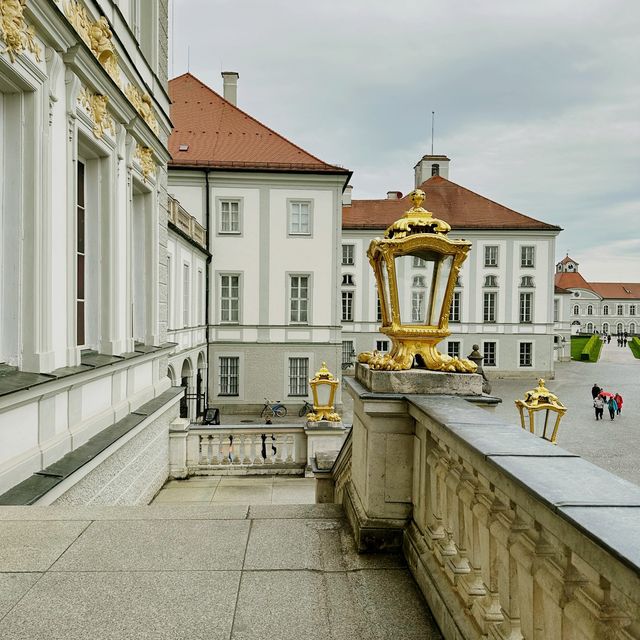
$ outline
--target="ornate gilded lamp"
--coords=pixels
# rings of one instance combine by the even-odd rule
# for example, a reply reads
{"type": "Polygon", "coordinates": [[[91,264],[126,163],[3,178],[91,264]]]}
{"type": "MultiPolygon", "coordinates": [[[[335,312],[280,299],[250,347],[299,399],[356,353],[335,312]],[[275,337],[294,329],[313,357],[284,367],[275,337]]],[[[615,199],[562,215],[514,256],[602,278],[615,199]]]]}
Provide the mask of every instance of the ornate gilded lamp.
{"type": "Polygon", "coordinates": [[[516,400],[515,403],[520,413],[521,425],[523,429],[527,429],[527,421],[530,432],[554,444],[556,441],[560,423],[567,410],[565,406],[559,401],[558,397],[546,388],[544,379],[540,378],[536,389],[526,392],[523,400],[516,400]],[[555,415],[555,421],[552,426],[549,421],[550,414],[555,415]]]}
{"type": "Polygon", "coordinates": [[[335,378],[327,368],[324,361],[321,368],[310,382],[313,395],[313,406],[314,412],[307,414],[307,420],[313,422],[324,420],[332,422],[341,422],[341,418],[338,414],[334,412],[334,402],[335,394],[339,384],[339,380],[335,378]]]}
{"type": "Polygon", "coordinates": [[[438,351],[436,345],[450,334],[448,323],[454,288],[459,271],[471,247],[471,243],[462,239],[453,240],[446,237],[451,228],[446,222],[433,217],[432,213],[421,207],[426,195],[419,189],[409,194],[414,206],[387,229],[384,238],[372,240],[367,253],[375,275],[382,314],[382,325],[379,330],[392,340],[392,350],[387,354],[372,352],[360,353],[358,361],[369,364],[371,369],[394,370],[411,369],[415,362],[429,370],[444,371],[475,372],[477,367],[471,360],[451,357],[438,351]],[[418,291],[412,287],[412,282],[418,282],[418,291]]]}

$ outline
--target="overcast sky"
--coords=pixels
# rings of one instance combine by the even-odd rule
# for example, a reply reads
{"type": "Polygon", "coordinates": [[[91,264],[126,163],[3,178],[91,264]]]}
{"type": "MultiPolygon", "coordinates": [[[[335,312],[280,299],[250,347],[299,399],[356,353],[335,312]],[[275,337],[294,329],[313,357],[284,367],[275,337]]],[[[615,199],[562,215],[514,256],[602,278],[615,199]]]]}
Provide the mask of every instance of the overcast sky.
{"type": "Polygon", "coordinates": [[[188,52],[191,72],[222,94],[221,69],[239,72],[238,106],[323,160],[353,170],[354,198],[383,198],[388,190],[410,191],[413,187],[413,166],[431,147],[431,111],[436,111],[434,151],[452,158],[449,179],[520,212],[564,228],[556,243],[558,259],[569,251],[588,280],[640,282],[640,4],[637,0],[259,0],[173,0],[170,72],[173,77],[186,72],[188,52]]]}

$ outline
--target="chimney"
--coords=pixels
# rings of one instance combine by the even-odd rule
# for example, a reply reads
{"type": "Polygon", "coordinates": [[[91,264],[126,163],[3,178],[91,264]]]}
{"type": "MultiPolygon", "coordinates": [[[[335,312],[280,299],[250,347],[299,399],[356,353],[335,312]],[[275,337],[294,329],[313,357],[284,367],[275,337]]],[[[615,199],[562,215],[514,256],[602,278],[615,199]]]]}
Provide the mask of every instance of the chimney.
{"type": "Polygon", "coordinates": [[[351,185],[347,185],[344,190],[343,193],[342,198],[342,202],[343,206],[351,206],[353,186],[351,185]]]}
{"type": "Polygon", "coordinates": [[[237,86],[239,75],[237,72],[231,72],[230,71],[221,73],[223,80],[223,98],[235,106],[237,106],[237,86]]]}
{"type": "Polygon", "coordinates": [[[434,176],[438,175],[448,180],[449,172],[449,167],[450,159],[445,155],[426,155],[414,166],[415,178],[415,188],[419,187],[424,182],[434,176]]]}
{"type": "Polygon", "coordinates": [[[388,191],[387,194],[387,199],[391,200],[395,200],[403,198],[402,197],[402,192],[398,191],[388,191]]]}

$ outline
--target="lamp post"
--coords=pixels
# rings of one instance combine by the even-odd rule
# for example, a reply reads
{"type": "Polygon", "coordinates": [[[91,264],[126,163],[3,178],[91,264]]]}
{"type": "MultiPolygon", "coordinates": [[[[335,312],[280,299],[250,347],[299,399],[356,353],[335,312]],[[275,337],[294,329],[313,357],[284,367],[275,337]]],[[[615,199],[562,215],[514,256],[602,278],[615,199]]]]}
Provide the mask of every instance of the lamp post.
{"type": "Polygon", "coordinates": [[[307,420],[311,422],[317,422],[323,420],[331,422],[341,422],[341,418],[338,414],[334,412],[334,401],[335,395],[339,382],[327,368],[324,361],[321,368],[316,373],[313,379],[309,381],[312,390],[313,398],[313,406],[314,412],[307,415],[307,420]]]}
{"type": "Polygon", "coordinates": [[[372,240],[367,254],[375,275],[382,313],[382,325],[379,330],[390,337],[393,346],[389,353],[366,352],[359,355],[358,361],[369,364],[371,369],[394,370],[411,369],[415,361],[430,370],[443,371],[476,372],[476,365],[469,360],[441,354],[436,348],[437,343],[451,334],[448,324],[455,283],[461,266],[471,247],[471,243],[462,239],[452,240],[447,237],[450,227],[447,223],[436,218],[421,206],[425,198],[424,192],[418,189],[409,194],[414,206],[387,229],[384,238],[372,240]],[[414,292],[408,285],[408,280],[419,272],[424,290],[414,292]]]}
{"type": "Polygon", "coordinates": [[[522,427],[555,445],[561,420],[568,409],[559,401],[557,396],[546,389],[544,379],[540,378],[536,388],[525,393],[524,400],[516,400],[515,404],[519,411],[522,427]],[[550,414],[555,416],[555,421],[552,426],[549,421],[550,414]]]}

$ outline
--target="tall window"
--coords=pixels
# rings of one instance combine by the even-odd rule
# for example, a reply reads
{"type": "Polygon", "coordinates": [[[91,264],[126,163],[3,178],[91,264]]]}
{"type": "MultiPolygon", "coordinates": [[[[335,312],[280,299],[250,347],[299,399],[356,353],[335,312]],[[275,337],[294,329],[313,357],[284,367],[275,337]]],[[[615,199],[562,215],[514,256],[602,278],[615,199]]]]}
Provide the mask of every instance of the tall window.
{"type": "Polygon", "coordinates": [[[220,208],[220,233],[240,233],[240,224],[239,201],[231,200],[223,200],[219,202],[220,208]]]}
{"type": "Polygon", "coordinates": [[[497,355],[497,346],[496,342],[483,342],[483,349],[484,352],[483,357],[483,365],[490,367],[495,367],[497,362],[496,353],[497,355]]]}
{"type": "Polygon", "coordinates": [[[197,276],[197,319],[196,324],[200,325],[204,323],[203,302],[203,271],[200,269],[197,276]]]}
{"type": "Polygon", "coordinates": [[[553,311],[554,317],[554,322],[558,322],[559,320],[559,301],[558,299],[554,299],[553,311]]]}
{"type": "Polygon", "coordinates": [[[412,294],[412,315],[411,313],[412,322],[424,322],[424,307],[425,295],[423,291],[413,291],[412,294]]]}
{"type": "Polygon", "coordinates": [[[422,268],[426,267],[426,261],[418,256],[414,256],[413,259],[413,267],[418,268],[422,268]]]}
{"type": "Polygon", "coordinates": [[[609,323],[605,322],[602,326],[602,330],[603,332],[608,334],[609,332],[609,323]]]}
{"type": "Polygon", "coordinates": [[[573,308],[573,315],[579,315],[579,307],[578,305],[574,305],[573,308]]]}
{"type": "Polygon", "coordinates": [[[449,322],[460,322],[461,292],[455,291],[453,295],[450,311],[449,322]]]}
{"type": "Polygon", "coordinates": [[[535,267],[535,246],[521,246],[521,267],[535,267]]]}
{"type": "Polygon", "coordinates": [[[603,315],[609,315],[609,307],[608,305],[604,305],[603,308],[603,315]]]}
{"type": "Polygon", "coordinates": [[[219,357],[219,369],[220,373],[219,382],[219,395],[232,396],[239,396],[239,357],[235,356],[233,357],[219,357]]]}
{"type": "Polygon", "coordinates": [[[221,322],[232,323],[239,323],[239,275],[226,275],[221,275],[221,322]]]}
{"type": "Polygon", "coordinates": [[[169,329],[173,328],[173,303],[172,299],[173,289],[172,278],[173,274],[172,259],[170,255],[167,255],[167,323],[169,329]]]}
{"type": "Polygon", "coordinates": [[[593,334],[594,326],[592,322],[588,322],[586,328],[587,333],[593,334]]]}
{"type": "Polygon", "coordinates": [[[77,233],[76,256],[77,265],[76,280],[76,345],[83,346],[86,340],[85,333],[85,240],[85,164],[79,161],[77,163],[77,206],[76,219],[77,233]]]}
{"type": "Polygon", "coordinates": [[[353,291],[342,291],[342,321],[346,321],[349,322],[353,321],[353,291]]]}
{"type": "Polygon", "coordinates": [[[633,315],[632,316],[636,315],[636,306],[632,304],[632,305],[629,306],[629,315],[633,315]]]}
{"type": "Polygon", "coordinates": [[[190,268],[188,264],[183,264],[183,326],[185,327],[189,326],[190,312],[190,268]]]}
{"type": "Polygon", "coordinates": [[[354,342],[350,340],[346,341],[342,341],[342,365],[351,364],[355,353],[354,348],[354,342]]]}
{"type": "Polygon", "coordinates": [[[593,316],[593,307],[592,305],[588,305],[587,308],[587,315],[591,316],[592,314],[593,316]]]}
{"type": "Polygon", "coordinates": [[[532,323],[532,315],[533,293],[520,293],[519,320],[522,323],[532,323]]]}
{"type": "Polygon", "coordinates": [[[311,223],[310,202],[289,202],[289,233],[293,235],[310,235],[311,231],[311,223]]]}
{"type": "Polygon", "coordinates": [[[524,342],[519,344],[519,366],[524,367],[532,367],[532,342],[524,342]]]}
{"type": "Polygon", "coordinates": [[[622,316],[620,315],[624,315],[623,305],[622,304],[618,304],[617,307],[617,315],[622,316]]]}
{"type": "Polygon", "coordinates": [[[498,246],[485,246],[484,251],[484,267],[498,267],[498,246]]]}
{"type": "Polygon", "coordinates": [[[447,352],[450,357],[456,358],[460,358],[460,341],[451,341],[453,342],[448,342],[447,347],[447,352]]]}
{"type": "Polygon", "coordinates": [[[309,293],[308,289],[309,277],[307,276],[295,275],[290,277],[290,321],[297,323],[308,323],[308,309],[309,293]]]}
{"type": "Polygon", "coordinates": [[[350,244],[342,244],[342,265],[354,265],[354,245],[350,244]]]}
{"type": "Polygon", "coordinates": [[[379,296],[377,296],[377,309],[376,314],[377,322],[382,322],[382,310],[381,301],[379,296]]]}
{"type": "Polygon", "coordinates": [[[497,276],[495,275],[486,275],[485,277],[484,286],[487,287],[497,287],[498,285],[497,280],[497,276]]]}
{"type": "Polygon", "coordinates": [[[636,324],[633,322],[632,321],[629,325],[629,334],[633,336],[636,332],[636,324]]]}
{"type": "Polygon", "coordinates": [[[496,322],[496,306],[497,294],[494,292],[485,292],[483,295],[483,322],[490,323],[496,322]]]}
{"type": "Polygon", "coordinates": [[[440,167],[439,164],[435,163],[431,165],[431,175],[434,176],[438,176],[440,167]]]}
{"type": "Polygon", "coordinates": [[[302,357],[289,358],[289,396],[306,396],[308,392],[309,359],[302,357]]]}

